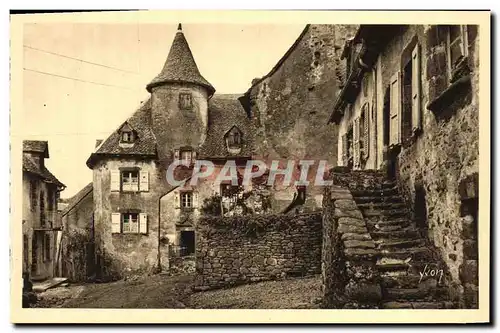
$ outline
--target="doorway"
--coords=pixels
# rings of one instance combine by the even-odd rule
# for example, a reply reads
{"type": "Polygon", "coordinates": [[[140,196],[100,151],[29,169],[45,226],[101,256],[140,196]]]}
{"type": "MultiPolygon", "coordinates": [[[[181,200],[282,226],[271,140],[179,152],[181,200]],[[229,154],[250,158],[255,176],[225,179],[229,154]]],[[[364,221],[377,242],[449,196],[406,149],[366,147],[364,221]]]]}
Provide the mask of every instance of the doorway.
{"type": "Polygon", "coordinates": [[[193,231],[186,230],[180,232],[180,240],[179,238],[180,246],[180,256],[189,256],[194,255],[195,251],[195,232],[193,231]]]}

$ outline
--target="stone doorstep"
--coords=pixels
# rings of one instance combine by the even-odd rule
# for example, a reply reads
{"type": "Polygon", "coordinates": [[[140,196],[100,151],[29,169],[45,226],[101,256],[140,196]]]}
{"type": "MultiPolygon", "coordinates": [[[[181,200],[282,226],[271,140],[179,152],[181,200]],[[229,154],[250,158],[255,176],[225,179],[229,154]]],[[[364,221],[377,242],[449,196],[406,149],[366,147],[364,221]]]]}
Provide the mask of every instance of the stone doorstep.
{"type": "MultiPolygon", "coordinates": [[[[381,276],[381,285],[385,288],[417,288],[424,283],[425,284],[430,284],[438,286],[439,280],[435,277],[427,275],[420,276],[418,273],[414,274],[409,273],[396,276],[381,276]]],[[[443,281],[441,281],[442,286],[443,281]]]]}

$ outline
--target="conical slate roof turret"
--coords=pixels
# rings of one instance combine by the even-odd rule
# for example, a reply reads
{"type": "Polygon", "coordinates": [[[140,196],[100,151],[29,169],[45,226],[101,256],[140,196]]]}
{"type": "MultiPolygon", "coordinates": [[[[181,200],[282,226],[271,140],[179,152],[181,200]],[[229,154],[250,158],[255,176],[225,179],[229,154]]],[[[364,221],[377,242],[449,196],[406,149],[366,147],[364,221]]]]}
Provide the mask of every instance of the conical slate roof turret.
{"type": "Polygon", "coordinates": [[[210,97],[215,92],[215,88],[200,74],[187,41],[182,31],[181,23],[179,24],[177,32],[174,39],[165,64],[162,70],[145,88],[151,93],[153,87],[168,83],[193,83],[205,87],[208,91],[210,97]]]}

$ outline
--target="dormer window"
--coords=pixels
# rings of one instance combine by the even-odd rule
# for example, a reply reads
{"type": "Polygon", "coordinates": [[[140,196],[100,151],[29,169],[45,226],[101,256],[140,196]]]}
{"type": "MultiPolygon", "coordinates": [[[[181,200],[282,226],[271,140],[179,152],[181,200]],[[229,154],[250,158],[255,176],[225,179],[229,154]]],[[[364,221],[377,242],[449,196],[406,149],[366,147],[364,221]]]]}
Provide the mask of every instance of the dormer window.
{"type": "Polygon", "coordinates": [[[134,133],[131,131],[123,131],[122,134],[121,141],[125,143],[133,143],[134,141],[134,133]]]}
{"type": "Polygon", "coordinates": [[[191,146],[187,146],[179,149],[174,150],[174,159],[182,161],[183,166],[184,165],[191,166],[194,162],[196,159],[196,151],[193,150],[191,146]]]}
{"type": "Polygon", "coordinates": [[[242,133],[236,126],[234,126],[227,132],[226,137],[226,141],[227,147],[230,152],[237,153],[241,150],[242,142],[243,142],[242,133]]]}
{"type": "Polygon", "coordinates": [[[125,147],[132,146],[133,144],[137,138],[137,134],[135,130],[127,123],[126,123],[121,127],[120,132],[120,146],[125,147]]]}
{"type": "Polygon", "coordinates": [[[193,106],[191,93],[180,93],[179,96],[179,108],[182,110],[191,110],[193,106]]]}

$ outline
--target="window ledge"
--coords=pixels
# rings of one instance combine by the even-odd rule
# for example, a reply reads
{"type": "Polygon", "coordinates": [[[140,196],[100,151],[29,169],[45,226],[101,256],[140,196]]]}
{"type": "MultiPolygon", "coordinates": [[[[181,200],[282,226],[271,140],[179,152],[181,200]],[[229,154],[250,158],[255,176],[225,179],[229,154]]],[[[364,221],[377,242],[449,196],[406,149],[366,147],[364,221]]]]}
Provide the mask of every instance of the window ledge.
{"type": "Polygon", "coordinates": [[[456,80],[447,88],[434,100],[428,104],[427,109],[428,109],[434,112],[439,112],[443,110],[449,106],[459,97],[465,92],[470,91],[471,87],[471,80],[470,73],[461,77],[456,80]]]}

